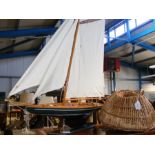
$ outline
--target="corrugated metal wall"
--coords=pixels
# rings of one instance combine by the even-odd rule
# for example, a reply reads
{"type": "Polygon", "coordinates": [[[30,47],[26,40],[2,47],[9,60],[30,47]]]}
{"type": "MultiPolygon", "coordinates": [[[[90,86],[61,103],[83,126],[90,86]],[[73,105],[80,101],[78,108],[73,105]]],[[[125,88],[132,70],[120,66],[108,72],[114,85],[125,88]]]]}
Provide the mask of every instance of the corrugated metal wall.
{"type": "MultiPolygon", "coordinates": [[[[138,90],[139,88],[138,76],[138,72],[134,69],[127,67],[121,66],[121,70],[120,72],[116,72],[116,90],[124,90],[122,89],[127,90],[125,89],[132,90],[138,90]]],[[[110,79],[110,74],[106,72],[105,73],[105,94],[111,94],[111,91],[110,86],[111,88],[110,79]]]]}
{"type": "Polygon", "coordinates": [[[11,89],[22,75],[28,67],[31,64],[35,57],[33,56],[29,56],[25,57],[13,58],[8,59],[4,59],[0,60],[0,92],[6,92],[6,95],[8,95],[8,94],[11,89]]]}

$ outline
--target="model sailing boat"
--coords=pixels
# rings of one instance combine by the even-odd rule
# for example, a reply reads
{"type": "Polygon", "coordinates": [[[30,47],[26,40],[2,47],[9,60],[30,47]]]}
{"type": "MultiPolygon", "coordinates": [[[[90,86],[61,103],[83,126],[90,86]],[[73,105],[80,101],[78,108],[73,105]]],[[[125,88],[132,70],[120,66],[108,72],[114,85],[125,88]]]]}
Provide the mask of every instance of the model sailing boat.
{"type": "Polygon", "coordinates": [[[22,91],[30,88],[37,87],[34,97],[34,99],[45,93],[63,88],[63,99],[61,103],[41,104],[34,105],[30,104],[27,104],[26,109],[30,112],[36,114],[42,114],[58,116],[70,116],[81,115],[95,111],[100,109],[101,105],[97,103],[90,102],[86,102],[86,99],[92,99],[102,97],[104,96],[104,76],[103,72],[104,40],[104,30],[105,24],[104,20],[65,20],[64,22],[50,40],[24,74],[14,87],[10,93],[9,97],[22,91]],[[81,102],[84,100],[85,102],[81,102]]]}

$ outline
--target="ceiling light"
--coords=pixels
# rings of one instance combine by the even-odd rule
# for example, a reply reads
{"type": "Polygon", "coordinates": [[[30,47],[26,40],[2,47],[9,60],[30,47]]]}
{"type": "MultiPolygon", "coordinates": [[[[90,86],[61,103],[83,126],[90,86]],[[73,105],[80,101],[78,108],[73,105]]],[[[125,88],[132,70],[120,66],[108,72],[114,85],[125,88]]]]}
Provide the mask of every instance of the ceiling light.
{"type": "Polygon", "coordinates": [[[149,66],[150,69],[154,69],[155,67],[155,65],[153,65],[149,66]]]}

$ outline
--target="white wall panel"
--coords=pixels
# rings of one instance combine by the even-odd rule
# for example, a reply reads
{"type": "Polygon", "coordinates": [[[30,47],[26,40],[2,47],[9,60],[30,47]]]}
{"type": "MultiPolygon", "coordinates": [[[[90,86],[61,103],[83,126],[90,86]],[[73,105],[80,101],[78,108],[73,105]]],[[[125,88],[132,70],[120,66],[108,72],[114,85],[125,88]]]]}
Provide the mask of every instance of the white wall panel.
{"type": "Polygon", "coordinates": [[[18,82],[19,78],[12,78],[11,81],[11,88],[13,88],[17,82],[18,82]]]}
{"type": "Polygon", "coordinates": [[[138,78],[138,74],[137,71],[131,68],[127,67],[121,66],[121,71],[116,73],[116,78],[120,79],[118,78],[125,79],[131,79],[138,78]]]}
{"type": "Polygon", "coordinates": [[[105,86],[104,84],[104,90],[106,95],[111,93],[110,87],[110,83],[109,74],[108,72],[105,72],[104,77],[104,82],[105,86]]]}
{"type": "Polygon", "coordinates": [[[24,64],[23,63],[23,58],[19,58],[17,59],[8,59],[8,63],[7,61],[8,65],[8,76],[21,76],[23,73],[24,64]]]}
{"type": "Polygon", "coordinates": [[[138,76],[138,72],[134,69],[127,67],[121,66],[121,71],[117,73],[116,74],[116,82],[117,80],[116,86],[116,90],[128,89],[129,90],[138,90],[139,88],[138,76]]]}
{"type": "Polygon", "coordinates": [[[5,59],[1,59],[3,60],[0,60],[0,75],[7,76],[8,74],[8,62],[7,61],[9,60],[5,59]]]}
{"type": "Polygon", "coordinates": [[[16,58],[4,59],[0,60],[0,76],[21,76],[30,64],[31,64],[35,57],[33,56],[29,56],[27,57],[22,57],[16,58]]]}
{"type": "MultiPolygon", "coordinates": [[[[32,57],[27,57],[23,58],[23,71],[24,71],[26,70],[33,61],[35,59],[34,55],[33,57],[31,56],[32,57]]],[[[23,73],[24,73],[24,72],[23,72],[23,73]]]]}
{"type": "Polygon", "coordinates": [[[6,92],[6,95],[8,95],[8,94],[12,88],[16,83],[18,80],[26,70],[32,62],[34,60],[35,56],[28,56],[26,57],[13,58],[7,59],[1,59],[0,62],[0,92],[6,92]],[[6,78],[3,77],[6,76],[6,78]]]}
{"type": "Polygon", "coordinates": [[[0,92],[5,92],[7,97],[8,93],[10,90],[11,85],[10,84],[10,79],[8,78],[0,78],[0,92]]]}
{"type": "MultiPolygon", "coordinates": [[[[119,90],[138,90],[139,88],[138,76],[138,72],[134,69],[127,67],[121,66],[121,70],[120,72],[116,72],[116,88],[117,92],[119,90]]],[[[109,89],[111,89],[110,78],[109,73],[105,72],[105,94],[111,94],[111,90],[109,89]]]]}
{"type": "Polygon", "coordinates": [[[118,81],[117,80],[116,89],[117,90],[138,90],[139,85],[138,82],[139,81],[122,80],[118,81]]]}

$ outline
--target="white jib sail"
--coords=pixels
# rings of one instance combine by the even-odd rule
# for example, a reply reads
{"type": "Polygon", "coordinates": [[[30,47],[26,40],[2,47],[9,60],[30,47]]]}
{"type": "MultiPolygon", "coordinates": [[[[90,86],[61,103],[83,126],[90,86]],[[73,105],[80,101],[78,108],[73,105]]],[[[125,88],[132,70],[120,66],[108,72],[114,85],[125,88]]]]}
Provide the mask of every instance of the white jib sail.
{"type": "Polygon", "coordinates": [[[73,58],[73,62],[71,68],[71,72],[68,87],[67,94],[67,98],[78,97],[100,97],[104,96],[104,75],[103,70],[104,50],[104,27],[105,22],[104,20],[100,20],[94,21],[92,22],[88,20],[88,23],[81,23],[79,27],[78,38],[75,51],[73,58]]]}
{"type": "Polygon", "coordinates": [[[52,60],[50,66],[49,64],[47,71],[46,69],[46,73],[42,79],[38,88],[35,94],[35,97],[40,96],[40,95],[53,90],[59,89],[63,87],[66,79],[69,63],[72,47],[74,36],[75,31],[77,23],[77,21],[75,21],[70,28],[70,29],[67,34],[62,43],[59,47],[52,60]]]}
{"type": "MultiPolygon", "coordinates": [[[[74,20],[65,20],[64,22],[57,31],[52,37],[51,39],[39,54],[24,74],[16,84],[9,94],[9,96],[13,95],[22,91],[29,88],[40,85],[41,82],[45,75],[48,74],[47,71],[49,67],[49,66],[53,66],[53,70],[56,70],[57,68],[57,64],[65,59],[66,59],[65,48],[67,49],[67,44],[65,45],[63,51],[60,51],[60,47],[63,44],[66,37],[70,31],[72,29],[74,20]]],[[[62,75],[62,73],[59,73],[59,77],[58,77],[57,81],[62,81],[61,78],[65,79],[64,78],[65,75],[62,75]]],[[[67,67],[65,68],[64,64],[60,64],[62,65],[64,70],[68,70],[67,69],[67,67]]],[[[64,81],[63,81],[61,86],[60,86],[57,88],[62,87],[64,83],[64,81]]],[[[52,76],[51,79],[51,81],[55,83],[57,83],[57,82],[52,80],[52,76]]]]}

